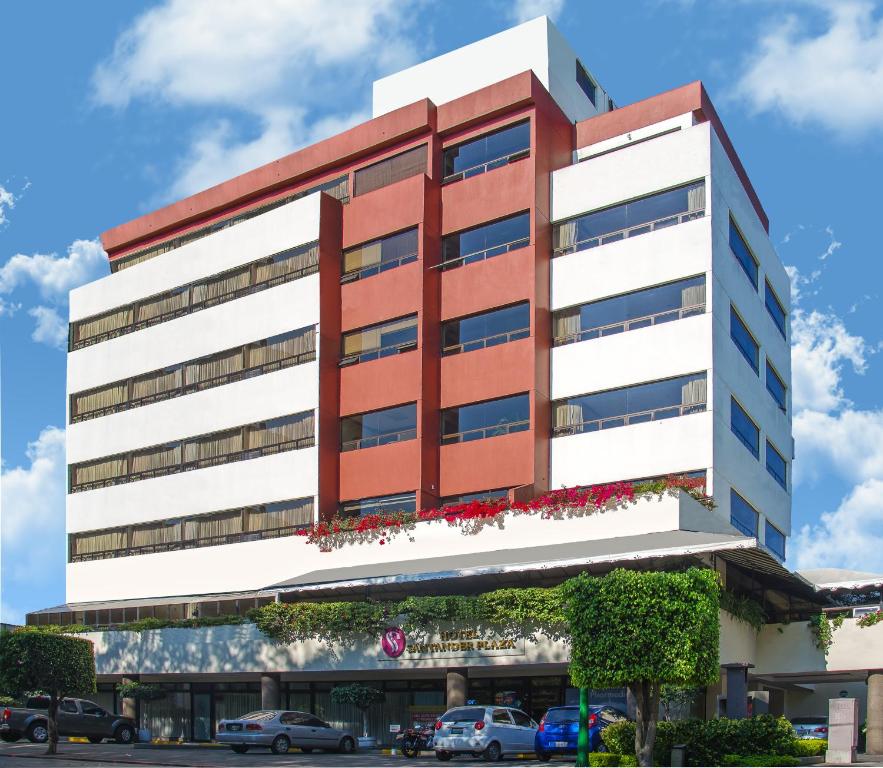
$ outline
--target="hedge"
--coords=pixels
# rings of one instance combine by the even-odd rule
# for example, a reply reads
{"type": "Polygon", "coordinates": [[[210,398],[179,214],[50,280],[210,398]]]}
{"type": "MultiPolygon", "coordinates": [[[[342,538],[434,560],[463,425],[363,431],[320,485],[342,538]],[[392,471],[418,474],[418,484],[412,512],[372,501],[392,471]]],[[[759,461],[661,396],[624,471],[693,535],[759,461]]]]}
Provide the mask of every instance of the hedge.
{"type": "Polygon", "coordinates": [[[634,755],[623,755],[612,753],[604,753],[594,752],[588,754],[588,765],[593,768],[605,768],[609,766],[615,767],[632,768],[637,768],[638,764],[637,759],[634,755]]]}
{"type": "Polygon", "coordinates": [[[797,766],[801,765],[801,760],[797,757],[786,755],[765,754],[759,755],[748,755],[728,754],[723,756],[721,765],[726,766],[733,766],[750,768],[768,766],[797,766]]]}
{"type": "Polygon", "coordinates": [[[797,739],[794,744],[794,748],[791,754],[797,757],[812,757],[824,755],[828,747],[828,742],[824,739],[797,739]]]}

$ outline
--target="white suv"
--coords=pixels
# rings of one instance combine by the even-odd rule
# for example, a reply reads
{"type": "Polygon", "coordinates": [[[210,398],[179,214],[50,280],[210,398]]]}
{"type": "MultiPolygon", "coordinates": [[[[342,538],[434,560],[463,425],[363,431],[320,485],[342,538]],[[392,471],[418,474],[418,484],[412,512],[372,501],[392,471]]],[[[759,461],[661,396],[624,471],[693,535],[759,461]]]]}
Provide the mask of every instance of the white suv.
{"type": "Polygon", "coordinates": [[[444,761],[450,760],[454,754],[471,754],[494,762],[504,755],[533,752],[538,724],[520,710],[508,707],[488,706],[464,706],[448,710],[435,724],[434,748],[438,759],[444,761]]]}

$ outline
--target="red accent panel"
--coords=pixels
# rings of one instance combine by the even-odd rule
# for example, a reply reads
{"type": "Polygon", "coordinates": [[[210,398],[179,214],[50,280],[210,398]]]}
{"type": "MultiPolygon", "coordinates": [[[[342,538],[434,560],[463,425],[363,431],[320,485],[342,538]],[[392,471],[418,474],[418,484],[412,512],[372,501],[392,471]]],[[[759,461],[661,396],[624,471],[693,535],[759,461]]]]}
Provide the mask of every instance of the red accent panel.
{"type": "Polygon", "coordinates": [[[479,262],[443,272],[441,276],[441,319],[446,320],[533,298],[533,269],[534,247],[526,247],[479,262]]]}
{"type": "Polygon", "coordinates": [[[444,357],[441,361],[441,407],[444,408],[506,396],[531,390],[534,385],[534,338],[528,338],[492,347],[444,357]]]}
{"type": "Polygon", "coordinates": [[[534,438],[532,430],[518,433],[462,443],[440,446],[440,491],[442,496],[451,496],[487,489],[525,485],[534,483],[534,438]]]}
{"type": "Polygon", "coordinates": [[[428,181],[425,175],[418,175],[355,198],[344,208],[343,225],[343,248],[349,248],[419,224],[424,220],[424,189],[428,181]]]}
{"type": "Polygon", "coordinates": [[[368,362],[347,366],[340,370],[340,416],[376,410],[404,403],[417,401],[420,393],[420,354],[415,350],[368,362]]]}
{"type": "Polygon", "coordinates": [[[405,442],[340,453],[340,500],[352,500],[412,491],[419,486],[420,450],[420,440],[411,440],[405,442]]]}
{"type": "Polygon", "coordinates": [[[537,89],[546,90],[533,73],[528,70],[439,106],[437,110],[437,129],[440,135],[456,129],[464,128],[476,123],[485,123],[500,115],[533,103],[537,89]]]}
{"type": "MultiPolygon", "coordinates": [[[[340,287],[341,299],[341,314],[342,330],[347,331],[417,312],[420,308],[422,288],[422,265],[419,260],[355,282],[345,284],[340,287]]],[[[338,267],[338,282],[340,272],[338,267]]]]}
{"type": "Polygon", "coordinates": [[[710,121],[746,192],[764,228],[769,232],[769,219],[725,129],[701,81],[695,81],[686,85],[580,122],[576,124],[576,148],[580,148],[690,112],[694,113],[700,122],[710,121]]]}

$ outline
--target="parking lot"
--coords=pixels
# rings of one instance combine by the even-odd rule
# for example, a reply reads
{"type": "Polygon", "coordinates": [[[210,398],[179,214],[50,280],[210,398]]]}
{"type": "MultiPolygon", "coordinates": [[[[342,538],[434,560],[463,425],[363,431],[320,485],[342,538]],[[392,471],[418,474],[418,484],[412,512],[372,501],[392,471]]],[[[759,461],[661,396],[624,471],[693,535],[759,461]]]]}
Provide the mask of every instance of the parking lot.
{"type": "MultiPolygon", "coordinates": [[[[45,757],[46,746],[22,742],[0,745],[0,767],[17,766],[21,768],[48,764],[81,768],[85,765],[115,764],[149,766],[235,766],[242,768],[253,766],[362,766],[378,767],[413,765],[431,766],[440,765],[433,753],[427,752],[415,760],[396,755],[389,755],[372,752],[360,752],[350,755],[315,753],[309,755],[294,751],[287,755],[273,755],[267,750],[256,750],[245,755],[238,755],[223,747],[185,746],[152,747],[147,745],[127,746],[108,743],[102,744],[59,743],[59,755],[54,758],[45,757]]],[[[461,759],[455,758],[445,766],[478,766],[484,762],[467,756],[461,759]]],[[[505,764],[513,766],[537,764],[535,759],[504,759],[505,764]]]]}

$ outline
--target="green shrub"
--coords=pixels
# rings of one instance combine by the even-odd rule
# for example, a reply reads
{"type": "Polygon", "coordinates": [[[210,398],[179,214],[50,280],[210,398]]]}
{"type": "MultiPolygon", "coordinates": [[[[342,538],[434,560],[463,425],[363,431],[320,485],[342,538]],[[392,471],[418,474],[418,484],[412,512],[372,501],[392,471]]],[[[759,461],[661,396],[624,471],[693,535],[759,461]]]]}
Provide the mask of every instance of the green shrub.
{"type": "Polygon", "coordinates": [[[724,766],[736,766],[750,768],[769,766],[797,766],[801,764],[800,759],[794,756],[770,754],[752,755],[727,754],[723,756],[720,764],[724,766]]]}
{"type": "Polygon", "coordinates": [[[797,757],[811,757],[824,755],[828,747],[828,742],[824,739],[795,739],[790,754],[797,757]]]}
{"type": "Polygon", "coordinates": [[[610,752],[622,755],[635,756],[635,723],[627,720],[623,720],[612,724],[603,729],[601,733],[601,737],[604,744],[610,752]]]}
{"type": "Polygon", "coordinates": [[[590,767],[597,768],[604,768],[608,766],[620,766],[620,755],[612,753],[591,752],[588,756],[588,762],[590,767]]]}
{"type": "Polygon", "coordinates": [[[632,755],[619,755],[619,765],[625,768],[637,768],[638,762],[636,756],[632,755]]]}

